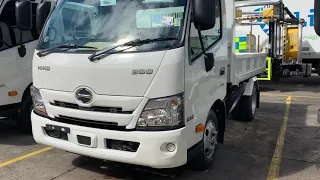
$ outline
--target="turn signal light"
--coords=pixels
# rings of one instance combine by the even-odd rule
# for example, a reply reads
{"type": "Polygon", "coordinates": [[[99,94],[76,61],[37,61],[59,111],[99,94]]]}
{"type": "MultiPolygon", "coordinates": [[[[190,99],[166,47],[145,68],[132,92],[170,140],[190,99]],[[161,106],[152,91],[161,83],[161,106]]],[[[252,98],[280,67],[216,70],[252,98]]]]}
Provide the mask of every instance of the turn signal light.
{"type": "Polygon", "coordinates": [[[10,91],[9,93],[8,91],[8,96],[17,96],[18,94],[18,92],[16,91],[10,91]]]}
{"type": "Polygon", "coordinates": [[[200,124],[196,126],[196,130],[197,134],[199,132],[204,132],[205,130],[205,125],[204,124],[200,124]]]}

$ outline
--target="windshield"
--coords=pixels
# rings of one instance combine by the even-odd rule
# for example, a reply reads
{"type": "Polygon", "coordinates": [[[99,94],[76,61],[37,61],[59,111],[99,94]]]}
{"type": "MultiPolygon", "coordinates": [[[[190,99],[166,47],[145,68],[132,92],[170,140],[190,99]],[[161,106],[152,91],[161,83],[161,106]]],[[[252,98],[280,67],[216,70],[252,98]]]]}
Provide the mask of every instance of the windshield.
{"type": "Polygon", "coordinates": [[[95,47],[97,49],[76,49],[76,51],[95,51],[119,45],[126,42],[137,39],[174,38],[178,38],[178,40],[164,41],[160,41],[131,48],[125,51],[146,51],[163,49],[168,47],[172,48],[173,44],[181,39],[184,21],[185,11],[187,0],[62,0],[52,14],[46,24],[39,40],[38,49],[45,49],[54,47],[65,44],[70,44],[95,47]]]}

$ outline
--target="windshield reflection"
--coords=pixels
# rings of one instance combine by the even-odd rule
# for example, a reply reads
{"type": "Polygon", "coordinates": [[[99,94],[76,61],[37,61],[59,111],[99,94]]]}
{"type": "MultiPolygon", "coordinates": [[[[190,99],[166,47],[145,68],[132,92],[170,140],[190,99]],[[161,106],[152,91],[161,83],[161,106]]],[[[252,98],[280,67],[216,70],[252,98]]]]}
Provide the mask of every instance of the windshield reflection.
{"type": "MultiPolygon", "coordinates": [[[[68,43],[78,45],[93,46],[99,50],[110,47],[116,46],[135,39],[173,38],[181,39],[186,6],[187,0],[98,0],[62,0],[50,17],[39,40],[38,49],[45,49],[68,43]]],[[[168,47],[177,41],[163,41],[131,48],[126,51],[157,50],[168,47]]],[[[75,51],[84,51],[87,49],[79,49],[75,51]]],[[[97,51],[91,49],[89,51],[97,51]]]]}

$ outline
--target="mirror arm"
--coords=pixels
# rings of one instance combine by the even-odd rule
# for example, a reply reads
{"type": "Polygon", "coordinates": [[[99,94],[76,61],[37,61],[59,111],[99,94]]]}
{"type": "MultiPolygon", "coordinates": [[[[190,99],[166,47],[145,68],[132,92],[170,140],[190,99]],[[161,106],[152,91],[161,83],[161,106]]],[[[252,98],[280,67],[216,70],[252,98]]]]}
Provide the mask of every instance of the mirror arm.
{"type": "Polygon", "coordinates": [[[20,45],[22,48],[23,43],[22,45],[22,37],[23,33],[21,29],[19,29],[20,31],[20,45]]]}
{"type": "Polygon", "coordinates": [[[200,41],[201,46],[203,54],[206,56],[206,52],[204,47],[204,43],[203,42],[201,32],[199,24],[198,26],[198,34],[200,41]]]}
{"type": "Polygon", "coordinates": [[[198,26],[198,35],[200,39],[200,43],[201,45],[202,51],[205,57],[209,57],[208,56],[204,47],[204,45],[202,37],[201,30],[199,30],[200,28],[200,26],[198,26]]]}
{"type": "Polygon", "coordinates": [[[204,45],[202,38],[200,27],[198,25],[198,35],[200,39],[200,43],[201,45],[202,51],[204,55],[205,65],[207,73],[208,72],[213,68],[214,64],[214,57],[213,53],[211,53],[207,54],[205,50],[204,45]]]}
{"type": "Polygon", "coordinates": [[[21,29],[19,29],[20,31],[20,47],[18,48],[18,52],[20,56],[20,57],[24,57],[26,54],[26,50],[25,46],[22,42],[22,37],[23,33],[21,29]]]}

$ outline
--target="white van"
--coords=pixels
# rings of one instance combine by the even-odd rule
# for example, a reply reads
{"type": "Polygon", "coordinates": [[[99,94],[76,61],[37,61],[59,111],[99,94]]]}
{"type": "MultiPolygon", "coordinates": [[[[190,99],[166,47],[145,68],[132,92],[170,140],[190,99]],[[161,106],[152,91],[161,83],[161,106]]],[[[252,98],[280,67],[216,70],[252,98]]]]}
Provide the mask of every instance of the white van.
{"type": "MultiPolygon", "coordinates": [[[[11,117],[18,123],[20,129],[24,132],[31,132],[31,125],[30,114],[32,107],[32,101],[30,93],[30,87],[32,84],[32,59],[35,48],[38,42],[39,34],[36,29],[35,24],[30,28],[21,30],[17,27],[15,15],[15,4],[18,0],[1,0],[0,3],[0,117],[4,118],[11,117]]],[[[31,20],[35,21],[35,14],[37,6],[43,0],[30,1],[31,5],[33,19],[31,20]]],[[[54,3],[52,3],[53,8],[54,3]]]]}

